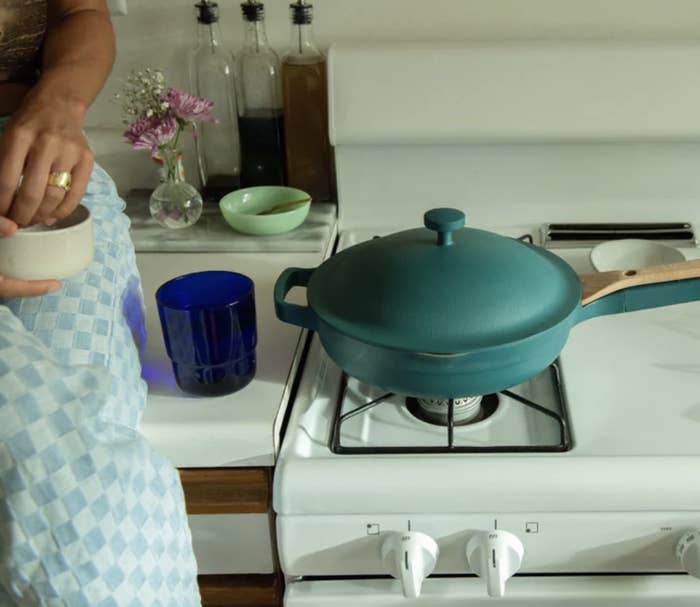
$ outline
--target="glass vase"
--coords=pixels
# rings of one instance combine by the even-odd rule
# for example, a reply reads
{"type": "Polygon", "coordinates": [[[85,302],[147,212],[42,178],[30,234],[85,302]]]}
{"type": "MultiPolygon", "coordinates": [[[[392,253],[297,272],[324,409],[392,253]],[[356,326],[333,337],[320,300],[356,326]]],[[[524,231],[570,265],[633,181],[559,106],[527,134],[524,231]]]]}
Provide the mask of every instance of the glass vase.
{"type": "Polygon", "coordinates": [[[163,227],[171,229],[179,229],[194,225],[200,217],[202,212],[203,202],[201,195],[193,186],[185,181],[182,172],[179,168],[180,151],[176,149],[161,149],[160,153],[165,173],[165,179],[152,193],[150,197],[149,208],[151,216],[163,227]]]}

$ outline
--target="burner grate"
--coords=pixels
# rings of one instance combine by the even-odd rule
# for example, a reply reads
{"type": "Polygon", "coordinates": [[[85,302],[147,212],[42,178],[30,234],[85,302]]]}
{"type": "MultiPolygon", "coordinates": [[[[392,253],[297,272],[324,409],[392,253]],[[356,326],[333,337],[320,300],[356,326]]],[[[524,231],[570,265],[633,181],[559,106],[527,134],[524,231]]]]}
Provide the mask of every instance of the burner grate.
{"type": "Polygon", "coordinates": [[[422,454],[445,453],[517,453],[562,452],[570,450],[572,445],[564,397],[561,387],[560,374],[557,364],[553,363],[548,370],[552,374],[561,406],[561,412],[553,411],[509,390],[498,392],[539,413],[555,420],[559,427],[559,442],[555,444],[534,445],[459,446],[454,444],[455,421],[454,416],[454,399],[448,400],[448,417],[446,426],[446,444],[442,446],[417,446],[413,445],[397,446],[342,446],[340,440],[343,423],[380,405],[395,395],[394,393],[387,393],[343,414],[342,407],[348,386],[348,376],[343,371],[341,379],[329,446],[332,452],[338,454],[422,454]]]}

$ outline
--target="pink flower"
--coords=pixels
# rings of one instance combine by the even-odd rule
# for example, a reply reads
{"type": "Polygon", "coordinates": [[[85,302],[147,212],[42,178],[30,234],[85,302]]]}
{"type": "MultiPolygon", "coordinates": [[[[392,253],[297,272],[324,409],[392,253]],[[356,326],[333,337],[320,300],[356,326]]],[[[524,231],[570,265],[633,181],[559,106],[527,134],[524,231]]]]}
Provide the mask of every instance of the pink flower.
{"type": "Polygon", "coordinates": [[[178,124],[176,118],[170,111],[162,116],[153,116],[149,118],[142,118],[131,123],[124,135],[128,142],[132,145],[133,149],[140,150],[149,150],[152,157],[156,154],[160,146],[170,142],[176,136],[178,129],[178,124]]]}
{"type": "Polygon", "coordinates": [[[128,142],[131,143],[134,149],[150,149],[150,145],[145,144],[143,136],[154,128],[153,122],[154,118],[143,118],[132,122],[128,125],[128,129],[123,133],[128,142]]]}
{"type": "Polygon", "coordinates": [[[183,91],[171,87],[162,99],[169,104],[169,108],[178,119],[192,122],[201,121],[199,122],[216,121],[210,112],[213,106],[212,102],[206,99],[192,95],[183,91]]]}

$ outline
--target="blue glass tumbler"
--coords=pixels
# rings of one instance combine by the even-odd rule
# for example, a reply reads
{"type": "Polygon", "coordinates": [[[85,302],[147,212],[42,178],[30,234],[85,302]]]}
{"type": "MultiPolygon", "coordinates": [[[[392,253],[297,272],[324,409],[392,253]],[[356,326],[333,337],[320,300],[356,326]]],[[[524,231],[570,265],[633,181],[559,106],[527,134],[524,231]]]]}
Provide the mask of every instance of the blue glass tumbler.
{"type": "Polygon", "coordinates": [[[166,348],[178,384],[182,390],[193,394],[211,396],[233,393],[247,385],[255,376],[257,335],[253,280],[241,274],[227,271],[202,271],[181,276],[162,284],[155,294],[166,348]]]}

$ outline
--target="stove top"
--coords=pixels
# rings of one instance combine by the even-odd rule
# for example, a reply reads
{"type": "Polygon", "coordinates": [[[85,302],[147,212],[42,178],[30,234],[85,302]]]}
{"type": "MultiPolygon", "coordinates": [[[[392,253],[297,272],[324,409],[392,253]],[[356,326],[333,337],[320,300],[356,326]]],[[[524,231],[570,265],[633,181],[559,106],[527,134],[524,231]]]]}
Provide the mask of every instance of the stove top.
{"type": "MultiPolygon", "coordinates": [[[[448,428],[417,418],[404,395],[388,395],[345,376],[326,355],[317,337],[313,337],[279,461],[276,497],[277,512],[328,512],[401,511],[401,504],[410,502],[413,512],[431,512],[439,502],[442,511],[478,511],[499,503],[504,511],[551,508],[561,511],[574,510],[635,509],[640,502],[647,508],[693,509],[700,501],[700,489],[690,490],[682,475],[693,474],[700,454],[700,396],[700,302],[592,319],[575,327],[558,361],[559,374],[552,369],[498,397],[496,409],[480,422],[453,427],[451,447],[448,428]],[[468,503],[451,500],[452,488],[445,478],[494,479],[499,482],[479,485],[478,495],[471,495],[468,503]],[[323,493],[304,489],[314,478],[324,478],[323,493]],[[518,396],[547,410],[546,414],[518,400],[518,396]],[[421,492],[411,489],[418,482],[421,492]]],[[[587,248],[554,249],[580,273],[592,272],[587,248]]],[[[341,248],[383,232],[375,229],[343,233],[340,243],[341,248]]],[[[525,225],[498,231],[514,238],[523,234],[525,225]]],[[[688,259],[700,258],[700,249],[681,249],[688,259]]],[[[529,226],[538,244],[538,229],[529,226]]]]}

